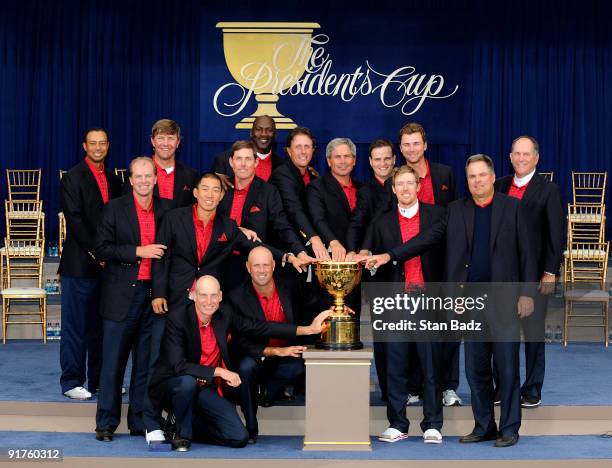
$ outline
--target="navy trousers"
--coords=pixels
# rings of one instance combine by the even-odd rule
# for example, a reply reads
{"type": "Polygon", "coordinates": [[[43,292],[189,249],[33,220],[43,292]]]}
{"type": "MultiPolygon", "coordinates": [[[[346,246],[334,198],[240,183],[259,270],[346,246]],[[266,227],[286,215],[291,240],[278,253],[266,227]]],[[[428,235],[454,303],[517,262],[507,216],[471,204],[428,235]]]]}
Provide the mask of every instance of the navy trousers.
{"type": "Polygon", "coordinates": [[[411,371],[409,365],[411,354],[419,362],[423,377],[423,419],[420,427],[424,431],[431,428],[441,430],[443,423],[442,400],[442,393],[439,380],[439,343],[419,342],[390,342],[385,344],[387,384],[387,416],[390,426],[402,432],[408,432],[409,422],[406,416],[406,410],[407,396],[409,388],[411,371]]]}
{"type": "Polygon", "coordinates": [[[125,370],[130,352],[132,352],[132,370],[130,384],[128,418],[128,429],[140,431],[144,430],[143,416],[144,402],[148,379],[151,343],[152,316],[151,303],[151,291],[149,283],[136,282],[134,297],[127,316],[121,321],[104,320],[103,360],[100,381],[100,389],[98,397],[96,419],[96,429],[114,432],[120,422],[121,416],[121,391],[125,370]]]}
{"type": "Polygon", "coordinates": [[[178,437],[231,447],[244,447],[248,442],[249,435],[236,410],[235,405],[225,398],[220,396],[215,386],[198,387],[195,377],[188,375],[181,375],[169,379],[163,383],[163,399],[169,403],[175,417],[178,437]]]}
{"type": "Polygon", "coordinates": [[[242,383],[238,388],[240,395],[241,408],[245,418],[246,427],[250,435],[258,435],[258,424],[256,416],[258,407],[258,388],[261,384],[266,390],[268,400],[273,401],[277,398],[284,385],[291,383],[304,374],[305,370],[303,358],[285,357],[273,357],[262,360],[246,356],[241,359],[239,366],[239,373],[242,383]]]}
{"type": "Polygon", "coordinates": [[[471,392],[472,409],[475,422],[474,434],[482,435],[495,432],[502,436],[512,436],[517,435],[521,424],[521,418],[519,370],[519,342],[479,342],[465,341],[465,359],[466,375],[471,392]],[[498,393],[501,403],[499,430],[495,424],[492,359],[497,369],[499,378],[498,393]]]}
{"type": "Polygon", "coordinates": [[[93,394],[98,390],[102,356],[102,349],[103,331],[102,320],[99,314],[99,279],[77,278],[62,276],[61,334],[60,353],[60,363],[62,372],[60,379],[61,388],[63,393],[75,387],[84,386],[87,380],[87,387],[93,394]]]}

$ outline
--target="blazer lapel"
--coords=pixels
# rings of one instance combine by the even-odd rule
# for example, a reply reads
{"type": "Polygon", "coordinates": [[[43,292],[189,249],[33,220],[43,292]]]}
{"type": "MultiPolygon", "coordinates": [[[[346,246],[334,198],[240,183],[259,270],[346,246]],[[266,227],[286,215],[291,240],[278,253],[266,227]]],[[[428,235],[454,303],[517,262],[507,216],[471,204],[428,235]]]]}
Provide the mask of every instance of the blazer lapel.
{"type": "Polygon", "coordinates": [[[523,199],[528,200],[538,199],[538,194],[541,189],[542,185],[542,178],[536,172],[533,176],[527,187],[523,196],[523,199]]]}
{"type": "Polygon", "coordinates": [[[141,237],[140,228],[136,211],[136,203],[133,196],[129,196],[123,206],[125,218],[130,225],[130,233],[133,241],[135,245],[140,245],[140,241],[141,237]]]}
{"type": "Polygon", "coordinates": [[[187,316],[190,331],[189,335],[192,339],[189,340],[191,345],[191,350],[193,358],[198,358],[198,363],[202,353],[201,344],[200,334],[199,327],[199,322],[196,315],[195,304],[191,304],[190,306],[185,309],[187,316]]]}
{"type": "Polygon", "coordinates": [[[242,215],[241,219],[244,221],[248,216],[250,212],[251,207],[255,204],[258,195],[261,191],[261,180],[256,176],[253,180],[247,194],[246,199],[243,206],[242,215]]]}
{"type": "Polygon", "coordinates": [[[494,195],[492,204],[491,225],[490,250],[492,252],[499,229],[500,224],[503,216],[504,204],[502,200],[494,195]]]}
{"type": "Polygon", "coordinates": [[[513,178],[512,174],[511,176],[501,179],[499,185],[499,190],[501,193],[508,194],[513,178]]]}
{"type": "Polygon", "coordinates": [[[295,321],[292,306],[290,295],[288,290],[276,283],[277,291],[285,316],[287,323],[291,324],[296,322],[295,321]]]}
{"type": "Polygon", "coordinates": [[[213,330],[221,356],[226,367],[230,366],[229,354],[227,344],[227,328],[225,325],[225,317],[223,316],[223,312],[220,308],[213,316],[211,323],[213,330]]]}
{"type": "Polygon", "coordinates": [[[193,258],[195,259],[195,264],[198,264],[197,248],[196,239],[196,232],[191,209],[185,210],[185,214],[182,219],[182,226],[185,232],[186,237],[189,241],[192,251],[193,258]]]}
{"type": "Polygon", "coordinates": [[[249,307],[254,313],[254,315],[258,320],[265,321],[266,319],[265,315],[258,298],[256,293],[250,281],[245,289],[245,298],[247,303],[249,307]]]}
{"type": "MultiPolygon", "coordinates": [[[[211,255],[214,248],[217,244],[218,240],[222,233],[223,224],[220,218],[221,215],[218,212],[215,216],[211,238],[208,246],[205,252],[202,261],[202,265],[207,261],[209,256],[211,255]]],[[[196,247],[196,253],[197,251],[197,245],[196,247]]],[[[197,258],[197,252],[196,255],[197,258]]]]}
{"type": "Polygon", "coordinates": [[[339,199],[346,212],[349,213],[351,212],[348,200],[341,185],[330,172],[326,174],[326,184],[328,187],[330,192],[339,199]]]}
{"type": "Polygon", "coordinates": [[[401,232],[400,222],[399,217],[400,216],[398,210],[396,209],[394,214],[396,215],[392,217],[392,225],[390,226],[389,233],[391,237],[391,241],[388,247],[389,248],[400,245],[403,243],[401,232]]]}
{"type": "Polygon", "coordinates": [[[472,253],[471,252],[473,239],[474,217],[474,202],[470,197],[466,197],[464,201],[464,221],[465,225],[466,235],[468,246],[468,252],[472,253]]]}
{"type": "Polygon", "coordinates": [[[177,203],[181,201],[183,189],[183,174],[181,166],[175,161],[174,177],[173,196],[173,200],[177,201],[177,203]]]}

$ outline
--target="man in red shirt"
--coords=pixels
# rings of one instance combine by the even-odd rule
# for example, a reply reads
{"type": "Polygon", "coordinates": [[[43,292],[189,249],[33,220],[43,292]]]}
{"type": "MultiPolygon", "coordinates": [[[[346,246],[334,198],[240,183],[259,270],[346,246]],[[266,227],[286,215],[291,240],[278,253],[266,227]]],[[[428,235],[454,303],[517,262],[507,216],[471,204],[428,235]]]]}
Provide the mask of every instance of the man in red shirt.
{"type": "MultiPolygon", "coordinates": [[[[400,150],[407,164],[419,173],[419,181],[420,189],[418,195],[419,201],[444,207],[457,198],[455,179],[452,169],[448,166],[442,164],[430,162],[425,155],[428,145],[426,133],[422,125],[413,122],[405,125],[399,131],[399,142],[400,150]]],[[[442,383],[444,391],[444,406],[458,406],[463,403],[456,392],[459,384],[459,359],[460,337],[455,341],[445,341],[442,351],[442,383]]],[[[408,403],[418,402],[422,384],[418,364],[414,362],[408,403]]]]}
{"type": "MultiPolygon", "coordinates": [[[[262,386],[263,391],[262,406],[270,406],[280,397],[284,386],[295,382],[304,372],[304,365],[300,355],[306,348],[291,341],[238,335],[232,346],[239,357],[240,355],[239,372],[243,384],[240,386],[241,404],[251,444],[255,442],[258,434],[258,426],[256,417],[258,402],[258,388],[262,386]]],[[[250,251],[246,265],[250,278],[239,287],[230,292],[229,301],[235,311],[254,320],[292,324],[300,322],[299,301],[294,292],[282,278],[274,278],[275,263],[271,251],[261,245],[250,251]]]]}
{"type": "MultiPolygon", "coordinates": [[[[96,257],[105,264],[102,279],[100,310],[104,328],[103,357],[96,417],[96,439],[102,441],[111,441],[121,418],[121,387],[128,358],[132,351],[132,374],[130,388],[130,404],[128,412],[128,427],[132,435],[144,435],[145,428],[144,415],[148,400],[145,395],[148,374],[152,323],[151,296],[151,260],[163,257],[166,246],[155,243],[156,228],[161,218],[172,206],[169,200],[159,199],[153,195],[156,179],[156,167],[150,157],[137,157],[129,165],[129,181],[133,189],[131,193],[110,201],[104,208],[98,227],[95,244],[96,257]]],[[[163,434],[159,434],[158,440],[163,440],[163,434]]]]}
{"type": "Polygon", "coordinates": [[[174,207],[188,206],[194,202],[192,191],[195,180],[198,176],[198,171],[176,160],[176,154],[181,142],[181,131],[179,126],[175,121],[168,119],[160,119],[153,125],[151,133],[151,141],[154,151],[153,160],[157,168],[157,182],[154,194],[160,198],[172,200],[174,207]]]}
{"type": "Polygon", "coordinates": [[[64,175],[60,184],[61,207],[66,220],[67,236],[58,271],[62,280],[62,306],[61,311],[62,337],[60,351],[61,376],[60,381],[62,391],[65,396],[72,399],[89,399],[98,387],[102,356],[102,325],[98,312],[101,265],[94,252],[94,240],[99,218],[105,203],[121,194],[121,180],[111,172],[105,164],[110,144],[107,132],[101,128],[91,128],[85,132],[82,144],[86,157],[64,175]],[[86,379],[89,390],[84,388],[86,379]]]}
{"type": "Polygon", "coordinates": [[[221,303],[223,297],[219,282],[212,276],[204,275],[196,281],[194,301],[176,310],[169,316],[159,362],[154,371],[150,386],[150,395],[157,405],[165,403],[172,412],[176,422],[176,429],[172,444],[175,450],[186,451],[190,448],[192,439],[198,439],[210,443],[240,448],[247,444],[249,435],[238,415],[234,403],[225,398],[242,383],[239,374],[233,371],[232,362],[227,343],[237,334],[256,336],[274,337],[289,340],[297,336],[320,334],[324,327],[323,321],[331,314],[330,310],[322,312],[307,326],[302,326],[245,318],[230,307],[221,303]]]}

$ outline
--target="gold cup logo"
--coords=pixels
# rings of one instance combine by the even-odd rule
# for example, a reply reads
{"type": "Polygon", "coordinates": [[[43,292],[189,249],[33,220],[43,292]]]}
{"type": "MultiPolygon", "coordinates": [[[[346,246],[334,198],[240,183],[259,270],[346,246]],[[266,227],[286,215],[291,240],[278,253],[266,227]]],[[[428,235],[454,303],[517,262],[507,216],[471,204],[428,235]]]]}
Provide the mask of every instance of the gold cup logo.
{"type": "Polygon", "coordinates": [[[342,350],[355,349],[361,349],[363,346],[359,339],[359,324],[357,319],[346,312],[344,305],[344,297],[350,293],[360,282],[362,273],[361,266],[358,262],[338,262],[328,261],[316,263],[316,276],[319,282],[334,298],[334,313],[330,316],[328,329],[322,334],[321,341],[316,344],[317,348],[342,350]]]}
{"type": "Polygon", "coordinates": [[[312,51],[311,42],[313,30],[320,27],[318,23],[307,23],[221,22],[215,26],[222,29],[225,60],[229,70],[235,81],[248,90],[253,92],[258,105],[256,110],[251,116],[243,118],[234,128],[241,129],[251,129],[256,116],[267,115],[273,118],[278,129],[291,129],[296,127],[295,121],[279,112],[276,105],[279,100],[278,94],[291,88],[299,80],[306,70],[312,51]]]}

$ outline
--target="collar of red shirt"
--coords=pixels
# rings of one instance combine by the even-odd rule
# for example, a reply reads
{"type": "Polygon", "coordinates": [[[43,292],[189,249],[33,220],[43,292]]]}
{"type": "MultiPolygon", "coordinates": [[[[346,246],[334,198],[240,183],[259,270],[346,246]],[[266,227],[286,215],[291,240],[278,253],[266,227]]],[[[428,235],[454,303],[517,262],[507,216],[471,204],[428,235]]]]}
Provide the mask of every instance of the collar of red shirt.
{"type": "Polygon", "coordinates": [[[489,199],[486,203],[482,204],[477,203],[475,200],[473,200],[475,205],[480,208],[485,208],[491,204],[493,202],[494,196],[491,196],[490,201],[489,199]]]}
{"type": "Polygon", "coordinates": [[[340,184],[342,188],[346,188],[349,189],[353,187],[354,185],[351,177],[349,175],[349,184],[347,185],[343,184],[336,176],[332,174],[332,175],[336,181],[340,184]]]}
{"type": "Polygon", "coordinates": [[[266,297],[260,294],[258,290],[254,287],[254,289],[258,298],[259,301],[262,302],[264,300],[268,301],[269,300],[276,294],[277,294],[276,286],[274,280],[273,281],[273,289],[271,295],[268,297],[266,297]]]}
{"type": "Polygon", "coordinates": [[[375,175],[374,177],[375,179],[381,187],[384,187],[385,181],[381,180],[378,176],[375,175]]]}
{"type": "Polygon", "coordinates": [[[165,168],[160,165],[159,164],[154,157],[152,157],[153,161],[157,168],[157,172],[163,171],[168,175],[169,175],[175,170],[175,166],[173,166],[169,168],[165,168]]]}
{"type": "Polygon", "coordinates": [[[429,164],[427,158],[424,158],[424,159],[426,166],[427,170],[427,174],[424,176],[420,176],[419,179],[422,180],[428,177],[430,177],[430,169],[429,164]]]}
{"type": "Polygon", "coordinates": [[[198,207],[197,203],[194,203],[192,207],[192,216],[194,220],[200,223],[200,225],[205,226],[211,224],[209,223],[214,223],[216,215],[216,210],[205,225],[204,225],[203,221],[199,219],[198,213],[197,209],[198,207]]]}
{"type": "Polygon", "coordinates": [[[105,169],[104,161],[102,162],[100,167],[99,169],[92,163],[91,163],[87,157],[85,157],[85,161],[92,172],[102,174],[100,173],[104,173],[105,169]]]}
{"type": "Polygon", "coordinates": [[[237,192],[248,192],[255,178],[256,177],[253,177],[247,186],[242,189],[238,189],[237,180],[235,177],[234,184],[234,191],[237,192]]]}
{"type": "Polygon", "coordinates": [[[137,210],[141,212],[147,213],[151,211],[153,207],[153,202],[152,197],[147,208],[142,207],[142,206],[136,197],[136,196],[133,192],[133,196],[135,204],[137,210]]]}

